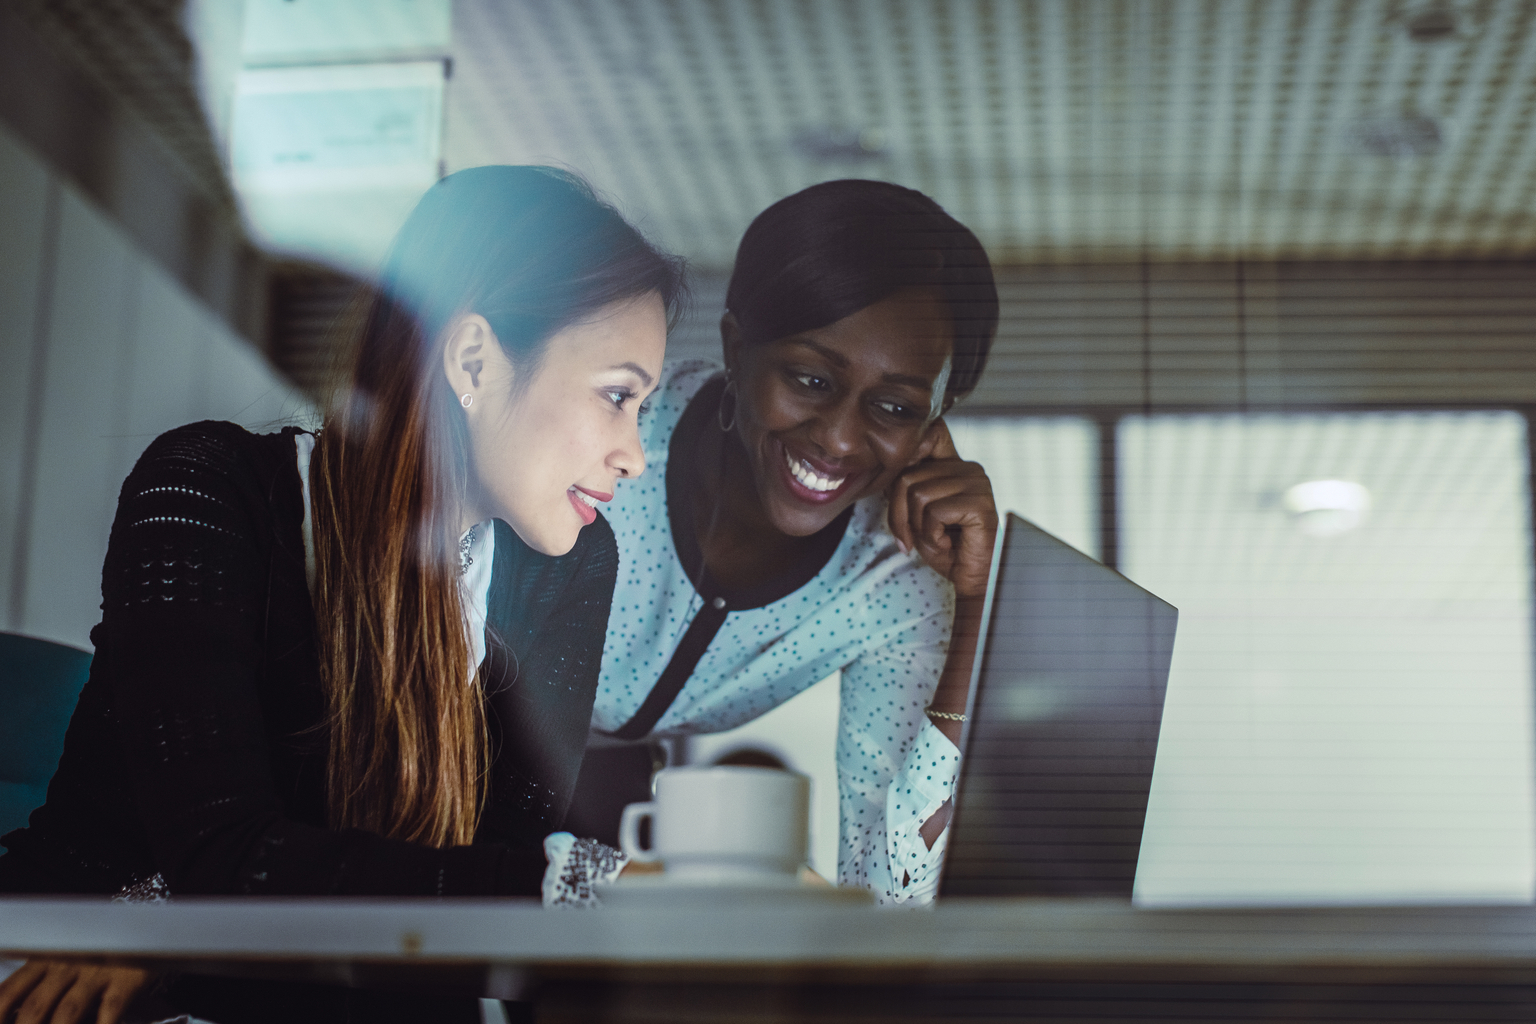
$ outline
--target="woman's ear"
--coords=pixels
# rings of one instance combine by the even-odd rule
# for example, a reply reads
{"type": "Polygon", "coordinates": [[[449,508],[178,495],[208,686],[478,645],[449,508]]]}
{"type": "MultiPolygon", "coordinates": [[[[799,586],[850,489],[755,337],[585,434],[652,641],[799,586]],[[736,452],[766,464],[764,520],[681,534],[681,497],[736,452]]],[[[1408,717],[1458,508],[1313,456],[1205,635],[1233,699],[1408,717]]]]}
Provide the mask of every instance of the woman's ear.
{"type": "Polygon", "coordinates": [[[734,375],[739,365],[739,358],[742,341],[740,327],[733,314],[728,311],[721,318],[720,325],[722,344],[722,353],[728,375],[734,375]]]}
{"type": "Polygon", "coordinates": [[[443,366],[446,378],[454,393],[467,408],[482,394],[487,360],[491,356],[495,341],[494,334],[485,318],[477,314],[467,314],[450,324],[443,350],[443,366]],[[472,403],[464,404],[466,394],[470,397],[472,403]]]}

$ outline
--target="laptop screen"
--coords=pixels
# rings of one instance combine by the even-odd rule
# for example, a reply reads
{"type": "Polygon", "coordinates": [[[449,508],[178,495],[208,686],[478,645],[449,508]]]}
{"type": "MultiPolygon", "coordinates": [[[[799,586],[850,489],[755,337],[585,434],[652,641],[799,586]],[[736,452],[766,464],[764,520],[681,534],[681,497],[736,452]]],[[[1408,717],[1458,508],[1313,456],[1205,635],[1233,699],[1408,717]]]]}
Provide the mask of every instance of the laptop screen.
{"type": "Polygon", "coordinates": [[[1177,618],[1176,608],[1020,517],[1010,514],[993,584],[980,662],[972,689],[957,800],[939,895],[1131,896],[1151,782],[1177,618]]]}

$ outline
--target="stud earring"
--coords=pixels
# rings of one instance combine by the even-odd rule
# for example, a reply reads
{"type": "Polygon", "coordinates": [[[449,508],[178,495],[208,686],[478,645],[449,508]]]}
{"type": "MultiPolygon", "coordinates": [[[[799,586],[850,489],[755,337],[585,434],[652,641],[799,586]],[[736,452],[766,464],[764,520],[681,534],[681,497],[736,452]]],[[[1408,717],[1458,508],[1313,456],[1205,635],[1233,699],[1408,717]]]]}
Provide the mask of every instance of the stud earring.
{"type": "Polygon", "coordinates": [[[474,397],[469,393],[465,393],[460,400],[462,408],[468,409],[471,405],[474,397]]]}

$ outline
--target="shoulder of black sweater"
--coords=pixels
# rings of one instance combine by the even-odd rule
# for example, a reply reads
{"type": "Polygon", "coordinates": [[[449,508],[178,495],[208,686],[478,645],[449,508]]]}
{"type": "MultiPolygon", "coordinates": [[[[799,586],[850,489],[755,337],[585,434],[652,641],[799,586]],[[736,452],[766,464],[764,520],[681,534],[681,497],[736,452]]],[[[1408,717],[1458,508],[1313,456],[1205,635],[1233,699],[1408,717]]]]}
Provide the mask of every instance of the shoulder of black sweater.
{"type": "Polygon", "coordinates": [[[300,491],[293,438],[303,430],[289,425],[276,433],[256,434],[235,423],[209,420],[183,425],[159,435],[146,448],[125,481],[123,498],[131,485],[142,485],[146,477],[189,474],[200,477],[218,477],[241,489],[249,488],[253,496],[271,498],[276,490],[290,487],[300,491]]]}
{"type": "Polygon", "coordinates": [[[183,425],[164,432],[153,440],[142,455],[136,468],[158,461],[180,461],[189,466],[217,470],[228,470],[246,457],[266,462],[285,451],[289,466],[293,466],[294,447],[292,437],[305,431],[296,426],[287,426],[276,432],[257,434],[236,423],[226,421],[204,420],[183,425]]]}
{"type": "Polygon", "coordinates": [[[302,429],[291,425],[276,432],[256,434],[233,422],[208,420],[186,424],[159,435],[147,447],[124,482],[119,498],[120,513],[132,499],[156,488],[201,488],[210,500],[223,503],[238,502],[255,534],[252,538],[263,549],[269,542],[302,572],[303,490],[296,464],[294,438],[302,429]]]}

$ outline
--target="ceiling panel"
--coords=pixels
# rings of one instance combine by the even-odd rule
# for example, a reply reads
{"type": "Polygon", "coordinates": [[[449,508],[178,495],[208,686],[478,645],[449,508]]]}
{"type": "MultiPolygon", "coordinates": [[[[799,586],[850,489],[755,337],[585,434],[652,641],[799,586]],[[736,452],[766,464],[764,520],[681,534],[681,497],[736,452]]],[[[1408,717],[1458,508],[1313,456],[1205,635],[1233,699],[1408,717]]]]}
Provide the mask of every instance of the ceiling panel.
{"type": "Polygon", "coordinates": [[[491,162],[556,162],[584,172],[663,242],[706,267],[727,267],[742,229],[768,203],[821,179],[858,176],[891,180],[927,191],[976,230],[999,263],[1126,260],[1510,257],[1536,252],[1536,1],[1516,0],[1411,3],[1404,0],[676,0],[457,0],[453,12],[454,77],[449,90],[445,151],[449,169],[491,162]]]}

